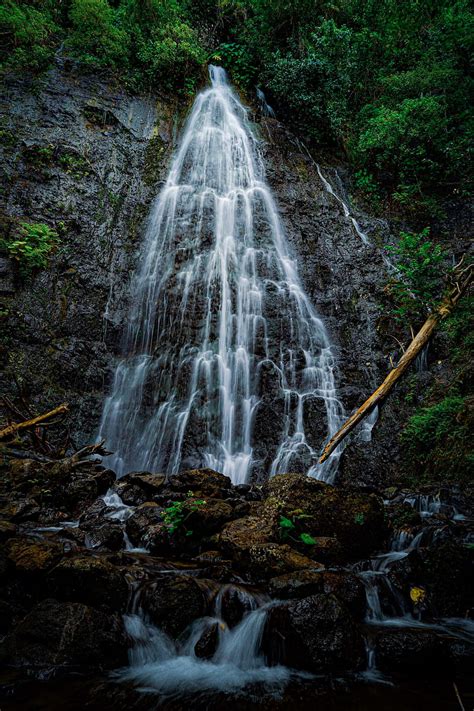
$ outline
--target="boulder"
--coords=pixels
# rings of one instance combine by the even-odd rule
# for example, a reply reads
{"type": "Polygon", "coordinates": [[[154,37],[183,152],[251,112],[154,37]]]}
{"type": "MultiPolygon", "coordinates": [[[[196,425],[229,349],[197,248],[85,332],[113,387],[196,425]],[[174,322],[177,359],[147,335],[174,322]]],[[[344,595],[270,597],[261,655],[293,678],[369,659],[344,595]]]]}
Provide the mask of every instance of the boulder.
{"type": "Polygon", "coordinates": [[[265,543],[251,546],[248,553],[248,558],[247,567],[252,575],[257,579],[276,576],[286,573],[306,568],[313,569],[318,566],[322,569],[322,565],[317,563],[311,559],[295,550],[286,544],[265,543]]]}
{"type": "Polygon", "coordinates": [[[55,667],[92,670],[112,668],[126,663],[127,655],[127,645],[120,616],[114,614],[110,615],[79,603],[59,602],[53,599],[46,599],[36,605],[5,639],[3,649],[9,664],[26,667],[31,671],[50,670],[55,667]]]}
{"type": "Polygon", "coordinates": [[[213,622],[207,626],[199,639],[195,645],[194,649],[194,653],[198,658],[209,659],[213,657],[217,648],[219,640],[219,622],[213,622]]]}
{"type": "Polygon", "coordinates": [[[359,669],[365,663],[365,649],[363,639],[348,610],[334,595],[318,594],[299,600],[294,600],[270,609],[264,635],[264,647],[266,655],[271,663],[282,663],[290,667],[297,668],[317,673],[346,671],[359,669]]]}
{"type": "Polygon", "coordinates": [[[323,574],[321,570],[304,569],[272,578],[271,578],[268,584],[268,591],[272,598],[284,600],[304,598],[323,591],[323,574]]]}
{"type": "Polygon", "coordinates": [[[232,585],[226,585],[219,591],[216,602],[216,608],[217,616],[223,619],[229,628],[235,627],[242,619],[244,615],[256,607],[256,596],[242,586],[232,585]]]}
{"type": "Polygon", "coordinates": [[[347,571],[326,571],[322,573],[323,585],[323,592],[335,595],[339,601],[343,602],[352,615],[357,619],[361,620],[365,617],[366,611],[366,599],[365,588],[359,577],[347,571]]]}
{"type": "Polygon", "coordinates": [[[141,592],[140,603],[152,622],[172,637],[176,637],[183,632],[188,625],[205,614],[207,606],[205,594],[196,579],[187,575],[176,575],[168,574],[160,577],[151,583],[144,586],[141,592]]]}
{"type": "Polygon", "coordinates": [[[149,472],[131,472],[121,479],[121,484],[139,487],[150,497],[160,493],[166,481],[165,475],[161,474],[153,474],[149,472]]]}
{"type": "Polygon", "coordinates": [[[263,516],[267,518],[272,515],[283,515],[292,519],[295,523],[296,529],[295,533],[306,532],[313,536],[335,537],[341,545],[345,559],[354,559],[367,556],[382,545],[387,533],[384,517],[383,501],[378,495],[351,491],[345,492],[308,476],[296,474],[284,474],[273,477],[265,486],[267,497],[263,505],[263,516]]]}
{"type": "Polygon", "coordinates": [[[271,522],[265,521],[257,515],[254,515],[234,520],[225,525],[219,536],[219,543],[223,551],[231,557],[237,560],[243,560],[248,557],[248,552],[252,546],[271,542],[275,535],[276,520],[273,526],[271,522]]]}
{"type": "Polygon", "coordinates": [[[472,591],[474,587],[474,551],[455,541],[450,541],[425,549],[421,548],[418,552],[420,561],[418,570],[419,582],[426,587],[433,612],[436,616],[455,616],[464,617],[466,613],[472,606],[472,591]]]}
{"type": "Polygon", "coordinates": [[[9,560],[14,566],[18,573],[28,575],[37,575],[46,574],[61,558],[63,554],[63,547],[60,543],[24,538],[11,538],[6,544],[5,549],[9,560]]]}
{"type": "Polygon", "coordinates": [[[202,504],[197,505],[192,497],[186,501],[183,506],[183,512],[186,519],[186,528],[198,536],[208,536],[220,530],[227,522],[231,521],[234,516],[234,509],[230,504],[220,499],[206,498],[202,504]]]}
{"type": "Polygon", "coordinates": [[[125,612],[129,596],[129,588],[126,578],[126,571],[113,565],[106,560],[90,555],[79,554],[62,560],[48,575],[48,588],[59,600],[75,601],[94,606],[110,608],[118,611],[125,612]]]}
{"type": "Polygon", "coordinates": [[[0,543],[2,543],[16,535],[17,526],[11,522],[7,520],[0,520],[0,543]]]}
{"type": "Polygon", "coordinates": [[[148,529],[162,522],[163,518],[163,508],[154,502],[146,502],[137,507],[126,523],[126,531],[130,539],[134,545],[141,545],[146,538],[148,529]]]}
{"type": "Polygon", "coordinates": [[[196,469],[185,471],[170,477],[169,481],[166,488],[173,492],[180,492],[185,493],[192,491],[195,496],[201,498],[227,498],[232,492],[232,484],[230,478],[224,475],[209,469],[196,469]]]}
{"type": "Polygon", "coordinates": [[[122,527],[117,523],[111,521],[107,521],[96,528],[94,528],[88,533],[86,533],[84,540],[86,547],[93,549],[114,551],[118,551],[122,549],[124,545],[124,539],[122,527]]]}
{"type": "Polygon", "coordinates": [[[376,663],[378,668],[383,671],[400,671],[418,677],[422,674],[426,676],[438,676],[449,664],[449,645],[446,639],[429,630],[404,628],[405,629],[390,629],[384,630],[377,635],[375,644],[376,654],[376,663]]]}

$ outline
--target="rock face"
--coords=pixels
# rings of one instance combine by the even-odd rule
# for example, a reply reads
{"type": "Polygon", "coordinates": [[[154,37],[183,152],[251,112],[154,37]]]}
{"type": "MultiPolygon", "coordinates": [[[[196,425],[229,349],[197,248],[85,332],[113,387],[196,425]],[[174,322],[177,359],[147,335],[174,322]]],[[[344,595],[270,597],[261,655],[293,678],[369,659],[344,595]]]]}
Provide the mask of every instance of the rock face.
{"type": "Polygon", "coordinates": [[[47,599],[38,604],[21,622],[7,638],[5,642],[5,649],[9,662],[17,666],[25,666],[33,671],[46,670],[56,667],[96,668],[100,669],[113,667],[125,663],[127,645],[120,617],[116,615],[110,616],[95,609],[79,603],[61,603],[53,599],[47,599]]]}
{"type": "Polygon", "coordinates": [[[266,651],[271,661],[280,662],[313,672],[352,670],[361,667],[364,657],[364,646],[362,637],[346,608],[337,599],[334,595],[317,594],[271,609],[267,626],[266,651]]]}
{"type": "Polygon", "coordinates": [[[145,588],[141,600],[143,608],[153,622],[170,635],[176,637],[192,622],[206,613],[206,600],[203,590],[194,578],[185,575],[165,576],[145,588]]]}
{"type": "Polygon", "coordinates": [[[46,223],[58,232],[61,243],[48,268],[24,282],[12,277],[13,265],[1,254],[0,282],[8,312],[9,354],[2,350],[7,377],[2,387],[13,394],[15,378],[22,383],[32,403],[44,408],[46,391],[51,402],[69,402],[77,416],[74,426],[76,441],[90,442],[96,430],[105,393],[108,389],[127,311],[129,276],[136,262],[144,220],[164,173],[172,146],[176,102],[133,96],[108,79],[79,75],[58,66],[40,79],[7,77],[4,86],[2,112],[10,117],[5,128],[13,138],[3,149],[2,203],[0,209],[3,229],[12,227],[12,219],[46,223]]]}
{"type": "MultiPolygon", "coordinates": [[[[12,137],[3,155],[5,204],[1,206],[8,224],[14,218],[46,223],[60,232],[61,246],[51,261],[51,266],[23,284],[15,277],[12,264],[0,254],[0,285],[8,301],[8,329],[14,335],[9,345],[6,390],[13,393],[15,379],[24,383],[32,402],[42,406],[45,391],[52,400],[67,400],[75,410],[74,434],[79,441],[89,441],[96,430],[120,346],[120,338],[126,323],[130,276],[137,261],[145,219],[151,203],[168,168],[175,126],[181,121],[174,98],[136,98],[106,79],[78,75],[58,65],[36,86],[24,79],[7,77],[5,101],[11,108],[8,129],[12,137]]],[[[385,373],[393,347],[378,326],[387,276],[381,250],[374,245],[388,240],[389,231],[386,222],[358,216],[374,246],[365,247],[337,201],[325,189],[314,165],[288,132],[276,121],[266,120],[262,130],[268,178],[276,196],[290,244],[296,255],[303,286],[326,321],[338,354],[340,395],[348,412],[370,391],[385,373]]],[[[254,457],[263,464],[255,470],[255,479],[262,479],[276,431],[271,422],[275,414],[281,416],[285,402],[276,396],[278,372],[261,371],[263,397],[255,414],[254,457]]],[[[343,471],[357,483],[371,482],[386,476],[354,449],[344,461],[343,471]]],[[[318,403],[307,400],[303,417],[311,421],[312,446],[321,445],[326,433],[323,414],[318,403]]],[[[382,439],[398,414],[390,404],[384,418],[382,439]]],[[[339,193],[345,193],[339,174],[325,167],[325,172],[339,193]]],[[[397,443],[391,439],[387,468],[396,461],[397,443]]],[[[199,422],[189,438],[199,442],[199,422]]],[[[269,338],[279,339],[270,324],[269,338]]]]}

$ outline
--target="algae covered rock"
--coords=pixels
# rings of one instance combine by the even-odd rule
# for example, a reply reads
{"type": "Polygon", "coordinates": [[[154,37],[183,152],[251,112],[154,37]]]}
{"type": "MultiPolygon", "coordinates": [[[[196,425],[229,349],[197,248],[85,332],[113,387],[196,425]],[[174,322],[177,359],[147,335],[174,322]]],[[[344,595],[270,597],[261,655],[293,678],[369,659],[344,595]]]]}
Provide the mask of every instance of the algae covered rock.
{"type": "Polygon", "coordinates": [[[265,633],[265,650],[268,657],[273,663],[282,663],[290,667],[302,669],[317,673],[355,670],[360,668],[364,662],[364,644],[362,636],[345,606],[333,595],[317,594],[298,600],[294,600],[272,608],[269,613],[265,633]]]}
{"type": "Polygon", "coordinates": [[[126,662],[127,643],[120,616],[107,614],[81,603],[63,602],[47,598],[35,606],[7,637],[3,645],[3,652],[7,658],[7,662],[15,666],[26,666],[31,671],[51,670],[56,667],[63,667],[87,669],[105,669],[115,667],[126,662]]]}

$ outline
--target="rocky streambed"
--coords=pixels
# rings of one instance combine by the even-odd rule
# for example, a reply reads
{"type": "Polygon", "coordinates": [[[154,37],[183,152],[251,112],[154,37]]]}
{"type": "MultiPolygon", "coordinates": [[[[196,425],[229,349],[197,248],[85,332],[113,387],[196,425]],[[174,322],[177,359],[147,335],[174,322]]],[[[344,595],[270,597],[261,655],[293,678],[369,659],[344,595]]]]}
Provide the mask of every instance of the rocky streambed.
{"type": "Polygon", "coordinates": [[[381,492],[336,488],[298,474],[278,475],[263,486],[233,486],[228,478],[211,470],[191,470],[169,478],[145,472],[131,473],[116,482],[114,473],[97,462],[67,459],[57,463],[18,459],[5,466],[2,479],[0,624],[2,636],[2,708],[182,708],[189,703],[194,708],[278,708],[289,703],[296,708],[312,708],[317,694],[323,708],[421,708],[457,708],[452,683],[464,694],[469,694],[468,675],[474,655],[472,611],[472,498],[458,487],[414,492],[395,488],[381,492]],[[32,707],[32,695],[41,701],[32,707]]]}

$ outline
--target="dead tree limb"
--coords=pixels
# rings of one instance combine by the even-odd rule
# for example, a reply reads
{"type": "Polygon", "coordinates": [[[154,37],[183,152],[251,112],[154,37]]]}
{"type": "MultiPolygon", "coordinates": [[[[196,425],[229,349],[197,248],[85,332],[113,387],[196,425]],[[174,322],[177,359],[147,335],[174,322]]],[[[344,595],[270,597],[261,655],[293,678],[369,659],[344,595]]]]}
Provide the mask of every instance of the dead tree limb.
{"type": "Polygon", "coordinates": [[[325,447],[318,462],[323,463],[352,430],[379,404],[385,399],[395,384],[402,376],[419,353],[423,350],[439,323],[448,316],[471,284],[473,274],[472,265],[455,274],[456,280],[453,288],[445,299],[440,304],[436,311],[430,315],[416,335],[400,359],[397,366],[392,369],[383,382],[333,436],[325,447]]]}
{"type": "Polygon", "coordinates": [[[34,418],[17,423],[12,424],[0,430],[0,440],[15,434],[19,431],[22,430],[34,428],[41,425],[47,420],[58,415],[67,413],[69,409],[68,404],[64,403],[54,409],[44,414],[34,417],[34,418]]]}

